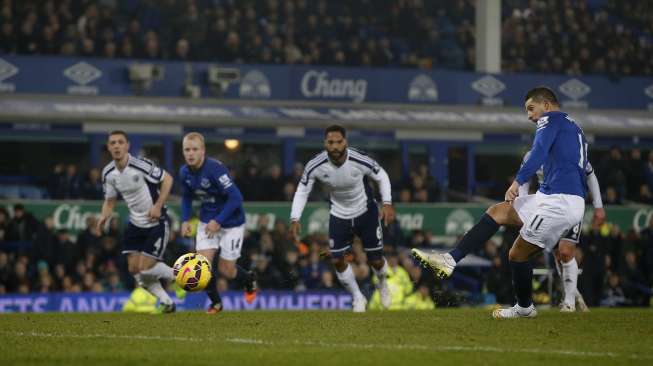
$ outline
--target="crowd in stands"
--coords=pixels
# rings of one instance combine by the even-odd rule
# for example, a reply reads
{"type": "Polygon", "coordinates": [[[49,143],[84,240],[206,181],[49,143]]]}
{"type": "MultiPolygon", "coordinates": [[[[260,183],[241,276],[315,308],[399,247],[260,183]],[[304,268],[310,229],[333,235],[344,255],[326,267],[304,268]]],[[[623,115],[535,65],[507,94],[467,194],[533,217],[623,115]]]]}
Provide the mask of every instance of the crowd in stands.
{"type": "MultiPolygon", "coordinates": [[[[120,254],[121,224],[115,217],[106,233],[96,230],[96,217],[88,216],[85,230],[74,236],[67,230],[55,228],[52,216],[40,221],[19,204],[8,210],[0,208],[0,293],[97,292],[120,292],[135,286],[126,269],[125,258],[120,254]]],[[[443,248],[430,232],[418,230],[408,233],[401,230],[396,222],[384,228],[385,253],[390,265],[390,281],[396,308],[411,303],[425,304],[429,298],[442,307],[486,302],[512,303],[513,297],[507,255],[518,231],[508,229],[485,244],[483,249],[474,254],[490,263],[490,267],[460,267],[450,281],[437,281],[410,258],[409,249],[413,247],[443,248]]],[[[626,233],[617,225],[608,221],[594,221],[582,236],[575,255],[583,271],[579,279],[579,288],[590,306],[649,306],[653,282],[653,217],[639,233],[630,228],[626,233]]],[[[247,231],[240,264],[258,273],[260,288],[297,291],[340,288],[328,258],[328,237],[323,233],[308,234],[297,243],[289,237],[286,220],[278,219],[271,224],[267,215],[260,215],[254,229],[247,231]]],[[[372,295],[374,290],[372,278],[365,254],[359,242],[355,240],[350,257],[357,278],[364,292],[372,295]]],[[[164,260],[171,265],[179,255],[192,250],[192,241],[172,232],[164,260]]],[[[551,301],[544,282],[535,287],[536,301],[547,304],[551,301]]],[[[221,291],[229,289],[230,284],[221,277],[216,284],[221,291]]],[[[547,267],[543,256],[536,260],[538,267],[547,267]]],[[[378,306],[378,295],[373,295],[370,306],[378,306]]]]}
{"type": "MultiPolygon", "coordinates": [[[[227,62],[275,64],[313,64],[351,66],[447,68],[473,70],[475,57],[474,0],[437,1],[411,0],[239,0],[126,0],[2,0],[0,11],[0,53],[79,56],[86,57],[184,60],[203,60],[227,62]]],[[[605,74],[613,76],[653,75],[652,8],[646,1],[504,0],[502,4],[503,68],[509,72],[527,72],[566,73],[570,75],[605,74]]]]}
{"type": "Polygon", "coordinates": [[[653,75],[653,8],[649,2],[643,1],[604,0],[598,1],[577,1],[565,0],[543,1],[503,0],[504,16],[502,34],[502,52],[503,70],[507,72],[533,72],[566,74],[570,76],[580,76],[590,74],[603,74],[614,78],[636,75],[653,75]]]}
{"type": "MultiPolygon", "coordinates": [[[[607,205],[618,205],[635,203],[644,204],[653,204],[653,151],[635,148],[625,151],[615,145],[608,152],[591,161],[600,183],[603,202],[607,205]]],[[[250,156],[241,167],[232,167],[230,172],[247,201],[291,201],[298,181],[303,171],[303,165],[298,162],[290,175],[284,175],[278,162],[263,167],[254,156],[250,156]]],[[[75,164],[58,163],[54,165],[41,188],[48,193],[42,198],[59,199],[76,199],[99,200],[103,199],[103,191],[99,168],[93,168],[83,171],[75,164]]],[[[441,189],[429,171],[427,164],[420,164],[403,177],[399,172],[390,172],[395,201],[401,203],[417,203],[458,201],[450,192],[465,192],[465,187],[448,187],[448,191],[441,189]]],[[[494,177],[492,188],[481,190],[476,193],[492,199],[501,200],[510,181],[494,177]]],[[[311,196],[312,201],[328,201],[328,193],[321,191],[319,184],[311,196]]],[[[6,198],[18,198],[7,195],[6,198]]]]}

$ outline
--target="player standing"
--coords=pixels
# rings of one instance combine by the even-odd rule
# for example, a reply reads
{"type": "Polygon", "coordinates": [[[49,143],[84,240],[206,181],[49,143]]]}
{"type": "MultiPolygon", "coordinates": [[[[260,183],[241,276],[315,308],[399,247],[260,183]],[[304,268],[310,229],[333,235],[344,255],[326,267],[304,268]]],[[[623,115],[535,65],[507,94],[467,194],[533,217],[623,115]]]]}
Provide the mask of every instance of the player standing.
{"type": "Polygon", "coordinates": [[[213,314],[220,312],[223,307],[221,299],[216,287],[217,273],[221,274],[230,280],[234,280],[245,288],[245,298],[248,303],[252,303],[256,296],[256,282],[253,274],[235,263],[240,256],[245,228],[245,215],[242,194],[229,175],[226,167],[220,161],[205,158],[205,145],[204,138],[200,133],[190,132],[183,139],[183,153],[186,164],[180,168],[180,180],[182,185],[181,232],[182,236],[190,236],[192,232],[190,221],[192,209],[192,202],[195,198],[201,201],[199,223],[196,236],[196,251],[204,256],[212,263],[216,253],[220,250],[218,270],[213,269],[213,275],[206,289],[207,294],[211,302],[207,312],[213,314]]]}
{"type": "MultiPolygon", "coordinates": [[[[582,295],[577,289],[578,273],[579,273],[578,264],[575,257],[575,248],[578,243],[582,230],[582,221],[576,224],[560,241],[554,252],[555,261],[556,267],[564,294],[560,307],[560,312],[574,312],[577,304],[580,311],[589,311],[582,295]]],[[[593,220],[605,220],[605,215],[601,195],[599,182],[594,172],[592,165],[588,162],[585,172],[587,185],[591,193],[594,210],[593,220]]],[[[530,181],[519,187],[519,197],[526,197],[529,193],[530,181]]],[[[542,166],[536,173],[539,184],[543,184],[544,176],[542,166]]],[[[530,151],[525,154],[522,164],[529,158],[530,151]]]]}
{"type": "Polygon", "coordinates": [[[333,125],[326,128],[324,134],[324,150],[307,163],[294,196],[292,205],[290,231],[293,238],[298,239],[300,232],[300,218],[315,181],[319,180],[330,192],[329,244],[331,257],[339,281],[353,296],[352,306],[354,312],[365,312],[367,301],[360,290],[351,266],[345,259],[345,254],[351,247],[353,235],[357,235],[361,240],[369,261],[379,281],[377,285],[384,308],[388,308],[391,303],[391,295],[388,290],[386,278],[388,265],[383,255],[383,246],[382,229],[379,218],[381,217],[386,225],[394,220],[395,212],[392,204],[390,180],[386,172],[377,162],[361,152],[348,147],[345,127],[333,125]],[[377,204],[372,196],[372,192],[367,182],[367,176],[378,182],[383,203],[380,217],[377,204]]]}
{"type": "Polygon", "coordinates": [[[585,172],[587,165],[587,144],[583,131],[567,114],[560,111],[558,99],[553,91],[544,87],[538,87],[529,91],[525,98],[525,107],[529,120],[537,124],[537,128],[530,156],[519,170],[515,180],[505,194],[505,201],[489,208],[478,223],[465,234],[455,249],[446,254],[433,253],[429,254],[413,248],[413,255],[427,267],[443,278],[450,276],[458,261],[483,244],[503,225],[521,227],[520,233],[509,252],[509,258],[517,304],[511,308],[494,310],[493,318],[535,317],[537,313],[532,301],[532,282],[533,270],[529,260],[531,256],[545,248],[552,249],[584,216],[586,188],[585,172]],[[536,194],[519,197],[519,186],[525,184],[542,165],[544,169],[544,181],[536,194]]]}
{"type": "Polygon", "coordinates": [[[174,280],[173,269],[161,261],[169,238],[169,225],[165,204],[174,180],[166,171],[161,169],[150,160],[134,157],[129,154],[129,143],[127,135],[124,131],[114,131],[109,134],[107,148],[113,159],[101,172],[105,198],[97,225],[100,230],[112,215],[119,192],[129,208],[129,223],[124,234],[122,253],[127,255],[128,270],[134,277],[137,283],[159,299],[159,310],[163,313],[173,313],[177,307],[158,281],[164,279],[170,281],[174,280]]]}

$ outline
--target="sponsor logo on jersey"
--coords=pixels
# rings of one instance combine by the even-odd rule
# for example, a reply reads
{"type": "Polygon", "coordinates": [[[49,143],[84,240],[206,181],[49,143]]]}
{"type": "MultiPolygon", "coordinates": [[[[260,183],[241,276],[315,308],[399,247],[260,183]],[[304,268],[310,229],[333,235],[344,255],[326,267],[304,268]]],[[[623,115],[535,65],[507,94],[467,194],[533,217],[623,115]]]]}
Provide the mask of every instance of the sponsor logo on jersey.
{"type": "Polygon", "coordinates": [[[102,71],[90,64],[85,62],[79,62],[69,67],[63,71],[62,75],[79,85],[69,86],[66,91],[70,94],[85,95],[96,95],[100,93],[98,87],[87,85],[102,77],[102,71]]]}
{"type": "Polygon", "coordinates": [[[304,97],[311,98],[345,98],[350,99],[354,102],[359,103],[364,101],[366,97],[367,87],[367,81],[364,79],[346,79],[330,78],[327,71],[310,70],[303,75],[301,82],[301,92],[304,97]]]}

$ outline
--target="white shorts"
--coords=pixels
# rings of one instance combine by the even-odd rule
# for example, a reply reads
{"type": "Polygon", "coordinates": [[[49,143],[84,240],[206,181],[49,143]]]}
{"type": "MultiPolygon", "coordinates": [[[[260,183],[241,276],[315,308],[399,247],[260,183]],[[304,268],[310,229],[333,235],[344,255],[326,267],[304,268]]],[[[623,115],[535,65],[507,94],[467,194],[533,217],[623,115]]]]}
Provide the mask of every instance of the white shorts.
{"type": "Polygon", "coordinates": [[[220,257],[226,260],[236,260],[240,257],[244,234],[245,225],[231,228],[221,228],[213,238],[209,238],[205,232],[205,223],[200,222],[198,225],[196,239],[196,251],[210,249],[220,249],[220,257]]]}
{"type": "Polygon", "coordinates": [[[548,195],[538,192],[535,194],[516,198],[513,203],[513,208],[515,209],[523,223],[520,233],[521,237],[528,242],[544,249],[551,250],[557,245],[558,241],[566,235],[577,224],[582,221],[585,209],[585,200],[579,196],[566,194],[554,194],[548,195]]]}

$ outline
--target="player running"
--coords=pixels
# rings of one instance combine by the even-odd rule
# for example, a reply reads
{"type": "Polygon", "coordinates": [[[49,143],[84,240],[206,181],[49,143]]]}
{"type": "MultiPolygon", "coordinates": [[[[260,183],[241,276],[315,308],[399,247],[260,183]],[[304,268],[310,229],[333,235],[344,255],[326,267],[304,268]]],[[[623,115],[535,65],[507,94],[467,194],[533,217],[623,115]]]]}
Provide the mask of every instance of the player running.
{"type": "Polygon", "coordinates": [[[318,154],[311,160],[306,165],[293,199],[291,214],[290,234],[298,241],[301,227],[300,222],[301,215],[314,184],[317,179],[330,191],[329,243],[330,253],[337,277],[341,283],[353,296],[352,305],[354,312],[362,312],[366,310],[367,301],[360,290],[351,266],[345,259],[346,252],[351,248],[353,235],[357,235],[361,240],[369,261],[378,280],[377,288],[380,294],[382,306],[387,309],[391,304],[391,295],[388,290],[386,278],[387,270],[387,263],[383,255],[383,246],[382,229],[379,218],[381,217],[386,225],[394,220],[395,211],[392,205],[390,180],[384,169],[374,160],[362,152],[348,147],[345,128],[336,124],[325,128],[325,151],[318,154]],[[372,192],[367,183],[368,176],[379,184],[380,192],[383,202],[380,215],[377,205],[372,196],[372,192]]]}
{"type": "MultiPolygon", "coordinates": [[[[584,312],[589,311],[582,295],[577,289],[578,271],[579,273],[578,264],[575,258],[575,248],[579,241],[580,235],[582,231],[582,221],[574,226],[560,241],[554,252],[556,269],[558,273],[564,293],[560,308],[560,312],[574,312],[577,305],[579,310],[584,312]]],[[[591,193],[594,210],[593,220],[605,220],[605,214],[601,197],[599,182],[594,172],[592,165],[588,162],[585,172],[587,185],[591,193]]],[[[530,184],[530,180],[519,187],[519,197],[524,197],[529,194],[530,184]]],[[[540,185],[543,183],[544,177],[542,166],[536,173],[537,178],[540,185]]],[[[529,158],[530,151],[525,154],[522,164],[529,158]]]]}
{"type": "Polygon", "coordinates": [[[122,253],[127,255],[128,270],[134,277],[138,285],[150,292],[159,299],[159,312],[164,313],[173,313],[177,307],[161,285],[160,280],[174,281],[173,269],[161,261],[169,238],[169,225],[165,204],[173,183],[173,177],[147,159],[133,157],[128,153],[130,145],[127,134],[123,131],[114,131],[109,134],[107,148],[113,159],[101,172],[105,198],[97,225],[100,230],[112,215],[119,193],[123,198],[129,209],[129,223],[124,234],[122,253]]]}
{"type": "Polygon", "coordinates": [[[215,314],[223,309],[221,298],[216,287],[217,273],[221,274],[230,280],[234,280],[245,289],[245,299],[250,304],[256,299],[257,285],[253,273],[245,270],[236,263],[241,254],[245,228],[245,214],[243,206],[243,198],[240,191],[231,179],[225,166],[218,160],[205,158],[205,145],[204,138],[200,133],[190,132],[183,139],[183,153],[186,164],[180,168],[180,180],[182,185],[181,224],[181,234],[187,237],[192,235],[192,228],[190,222],[193,198],[201,201],[199,223],[196,236],[196,251],[204,256],[212,263],[216,253],[220,250],[218,270],[213,269],[213,275],[206,289],[207,294],[211,303],[206,313],[215,314]]]}
{"type": "Polygon", "coordinates": [[[505,194],[505,201],[489,208],[476,225],[465,234],[457,246],[450,253],[426,253],[416,249],[412,250],[414,256],[441,278],[450,277],[457,263],[469,253],[480,247],[496,233],[501,225],[521,227],[520,233],[509,252],[509,258],[517,304],[508,309],[496,309],[493,313],[494,318],[536,317],[537,313],[532,301],[532,282],[533,270],[529,260],[531,256],[545,248],[551,249],[578,223],[582,221],[585,205],[586,185],[585,172],[588,164],[587,155],[588,145],[582,130],[566,113],[561,112],[558,100],[554,92],[546,87],[538,87],[529,91],[525,98],[525,107],[529,120],[537,124],[537,128],[530,156],[519,170],[515,180],[505,194]],[[545,179],[536,194],[519,197],[519,186],[525,184],[542,165],[545,179]]]}

